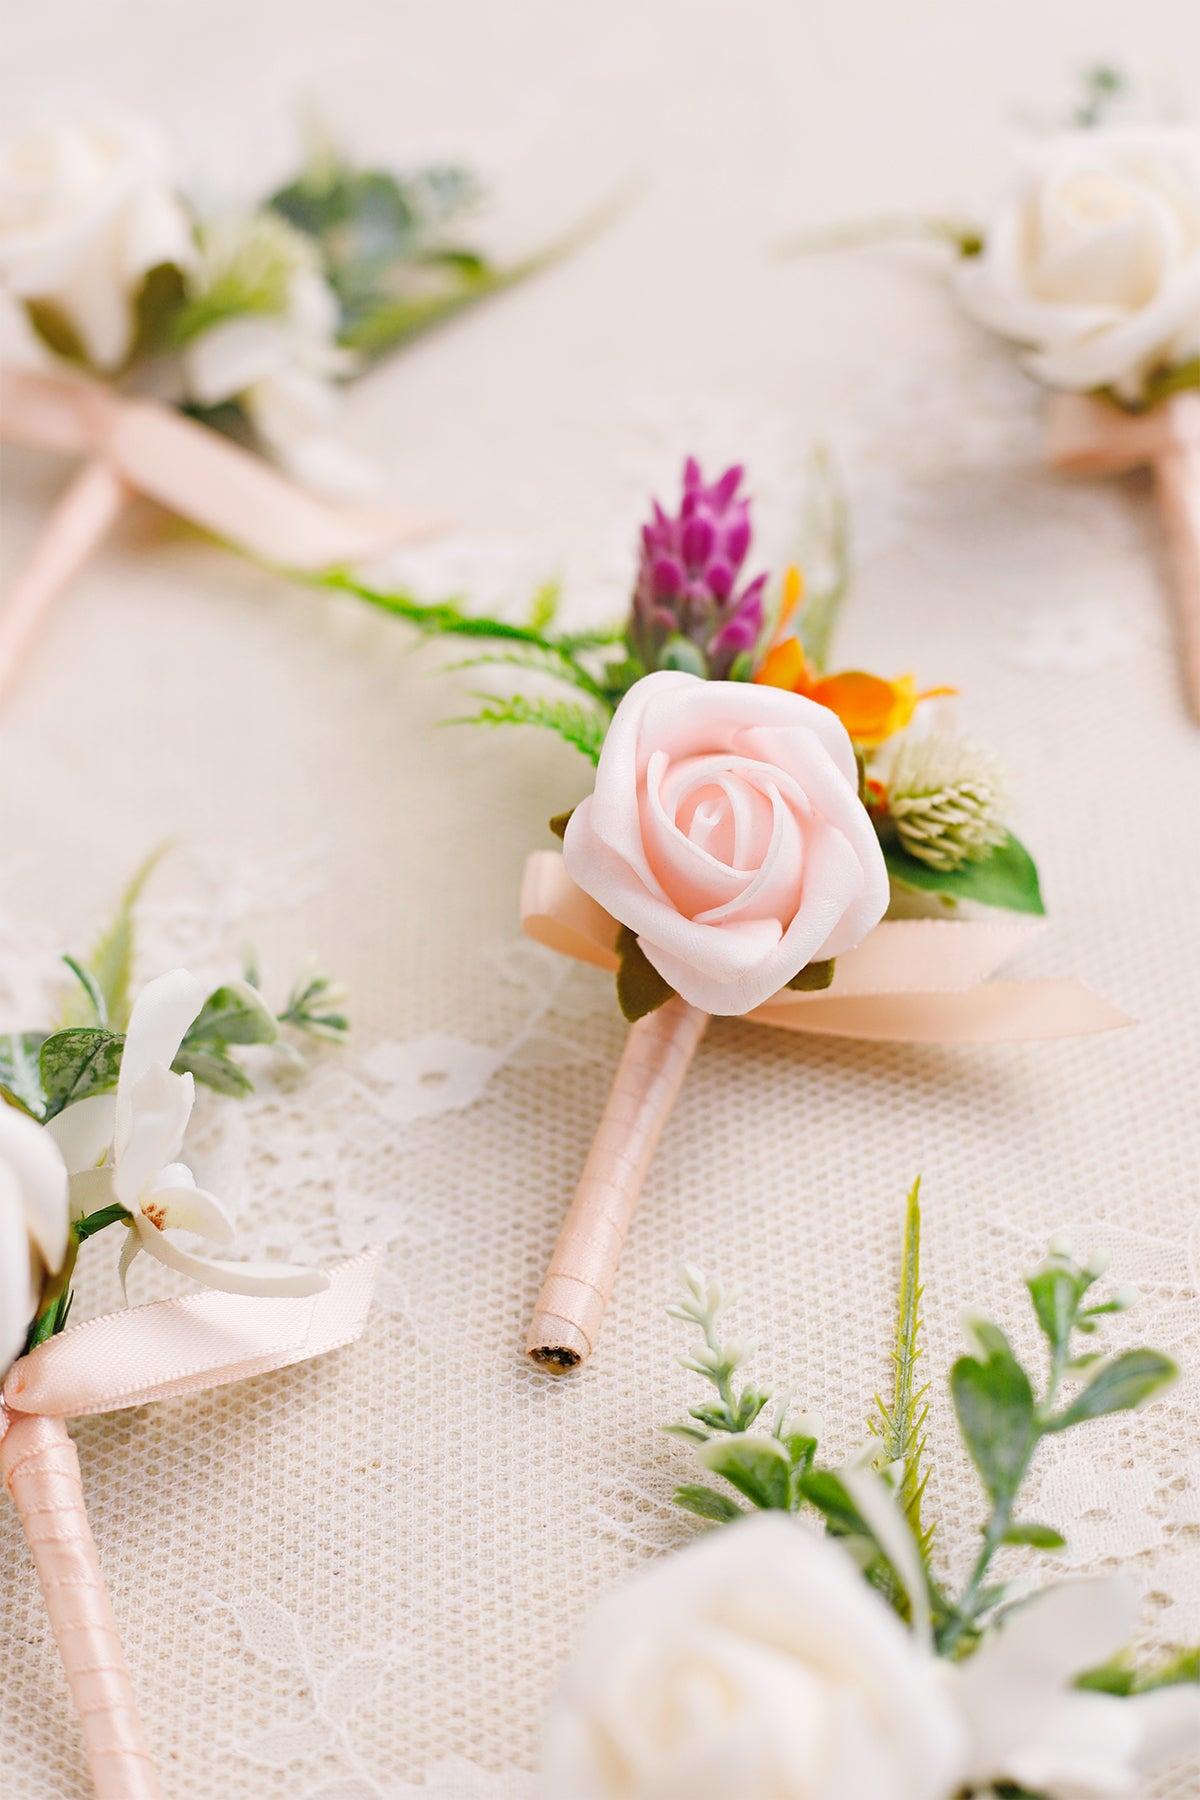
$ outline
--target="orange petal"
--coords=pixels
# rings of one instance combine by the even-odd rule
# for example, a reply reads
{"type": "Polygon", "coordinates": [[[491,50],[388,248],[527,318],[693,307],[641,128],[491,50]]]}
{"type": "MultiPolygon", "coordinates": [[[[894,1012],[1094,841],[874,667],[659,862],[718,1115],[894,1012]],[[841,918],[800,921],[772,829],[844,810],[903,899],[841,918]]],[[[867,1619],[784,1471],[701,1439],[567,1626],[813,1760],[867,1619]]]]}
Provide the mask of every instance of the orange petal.
{"type": "Polygon", "coordinates": [[[802,599],[804,590],[804,582],[802,573],[797,565],[789,565],[784,575],[781,604],[778,624],[779,630],[785,625],[802,599]]]}
{"type": "Polygon", "coordinates": [[[863,671],[847,671],[818,682],[812,689],[812,697],[835,712],[845,726],[852,740],[861,745],[872,747],[882,742],[911,717],[912,705],[905,711],[906,698],[898,684],[863,671]]]}
{"type": "Polygon", "coordinates": [[[773,686],[800,693],[807,693],[810,689],[810,679],[804,651],[796,638],[789,637],[778,643],[768,652],[754,678],[757,683],[773,686]]]}

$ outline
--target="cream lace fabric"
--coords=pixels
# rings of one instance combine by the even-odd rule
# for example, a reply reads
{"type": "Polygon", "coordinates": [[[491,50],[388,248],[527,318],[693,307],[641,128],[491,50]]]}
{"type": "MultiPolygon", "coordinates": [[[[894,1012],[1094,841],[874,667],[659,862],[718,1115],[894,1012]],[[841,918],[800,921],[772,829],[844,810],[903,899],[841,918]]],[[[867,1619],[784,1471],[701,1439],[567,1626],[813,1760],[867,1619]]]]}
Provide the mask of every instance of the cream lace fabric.
{"type": "MultiPolygon", "coordinates": [[[[1048,893],[1052,924],[1023,972],[1076,972],[1136,1016],[1131,1031],[1076,1043],[956,1051],[811,1042],[724,1021],[708,1032],[652,1172],[595,1362],[564,1382],[523,1365],[522,1329],[622,1043],[609,982],[520,944],[514,917],[522,859],[587,785],[587,768],[553,740],[436,729],[461,703],[462,682],[388,620],[288,587],[137,510],[59,609],[3,718],[0,1024],[37,1019],[62,947],[80,947],[148,846],[178,840],[144,907],[143,973],[185,960],[202,973],[227,971],[252,941],[278,990],[311,949],[353,989],[354,1039],[296,1072],[264,1053],[245,1104],[203,1098],[188,1159],[241,1212],[244,1253],[332,1259],[375,1241],[390,1244],[376,1312],[358,1347],[239,1387],[76,1425],[95,1534],[171,1800],[392,1800],[412,1794],[507,1800],[532,1794],[541,1709],[590,1603],[636,1564],[689,1538],[668,1497],[691,1463],[657,1428],[697,1397],[665,1308],[685,1257],[745,1291],[735,1322],[763,1345],[753,1369],[823,1415],[831,1454],[854,1448],[886,1364],[902,1194],[922,1170],[938,1555],[961,1570],[981,1507],[943,1398],[962,1309],[984,1304],[1037,1356],[1019,1275],[1054,1230],[1101,1251],[1143,1299],[1107,1336],[1167,1349],[1185,1372],[1165,1401],[1046,1454],[1029,1513],[1071,1530],[1071,1568],[1130,1567],[1144,1587],[1147,1647],[1200,1638],[1200,1117],[1200,849],[1194,827],[1200,744],[1177,693],[1154,513],[1141,485],[1070,485],[1037,467],[1037,392],[953,313],[933,269],[892,256],[779,265],[768,245],[793,224],[963,198],[945,143],[959,141],[976,192],[1001,165],[1001,121],[1096,48],[1091,8],[1008,7],[1003,37],[972,45],[950,0],[920,10],[933,62],[915,56],[906,10],[870,6],[872,57],[861,60],[861,20],[755,3],[733,29],[726,9],[613,0],[585,68],[568,10],[528,0],[508,9],[292,6],[213,0],[183,68],[176,20],[139,0],[82,13],[49,0],[10,29],[20,61],[157,112],[205,143],[221,119],[244,167],[288,143],[284,106],[303,88],[379,154],[475,150],[522,172],[527,233],[641,159],[657,180],[610,234],[565,267],[370,377],[350,403],[353,439],[392,466],[406,508],[455,512],[458,530],[397,560],[394,577],[518,608],[546,576],[563,576],[573,617],[602,618],[624,606],[640,510],[687,450],[749,463],[764,563],[796,545],[810,443],[830,444],[852,494],[858,575],[838,644],[844,658],[962,688],[973,732],[1005,758],[1048,893]],[[715,179],[713,124],[732,104],[743,124],[723,137],[715,179]]],[[[86,1781],[61,1678],[15,1518],[0,1507],[0,1764],[11,1800],[84,1800],[86,1781]]],[[[1200,68],[1195,24],[1175,6],[1146,4],[1103,47],[1200,68]]],[[[10,458],[4,555],[19,557],[64,476],[57,463],[10,458]]],[[[87,1256],[82,1316],[118,1301],[103,1237],[87,1256]]],[[[1176,1768],[1149,1791],[1158,1800],[1194,1794],[1196,1769],[1176,1768]]],[[[135,1299],[160,1292],[143,1258],[130,1281],[135,1299]]]]}

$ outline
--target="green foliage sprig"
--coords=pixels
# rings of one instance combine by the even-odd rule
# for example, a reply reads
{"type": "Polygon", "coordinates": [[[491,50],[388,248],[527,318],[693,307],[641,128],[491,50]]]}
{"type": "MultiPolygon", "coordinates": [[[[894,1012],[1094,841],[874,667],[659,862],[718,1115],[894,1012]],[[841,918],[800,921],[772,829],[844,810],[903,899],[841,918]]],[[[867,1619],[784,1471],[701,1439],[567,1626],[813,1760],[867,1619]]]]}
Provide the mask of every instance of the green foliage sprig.
{"type": "MultiPolygon", "coordinates": [[[[869,1428],[876,1448],[837,1470],[817,1464],[821,1426],[811,1415],[789,1418],[790,1398],[779,1398],[769,1430],[753,1429],[774,1397],[771,1387],[735,1387],[733,1377],[752,1352],[746,1344],[723,1342],[717,1319],[729,1296],[697,1270],[685,1270],[684,1296],[667,1312],[701,1331],[701,1348],[678,1360],[713,1386],[717,1399],[691,1407],[687,1419],[664,1429],[691,1443],[701,1464],[733,1491],[687,1482],[674,1492],[677,1505],[711,1523],[733,1523],[750,1508],[816,1513],[830,1533],[846,1540],[868,1578],[903,1616],[910,1617],[915,1599],[911,1570],[860,1482],[866,1463],[885,1484],[896,1523],[904,1521],[923,1573],[922,1605],[928,1609],[940,1655],[968,1655],[1005,1603],[1007,1588],[991,1579],[993,1559],[1002,1546],[1018,1545],[1053,1553],[1067,1542],[1061,1528],[1021,1517],[1017,1501],[1041,1443],[1091,1421],[1141,1407],[1175,1379],[1176,1366],[1161,1352],[1141,1347],[1106,1356],[1078,1341],[1092,1338],[1106,1319],[1125,1310],[1131,1298],[1119,1290],[1097,1300],[1092,1293],[1103,1266],[1075,1260],[1068,1245],[1058,1241],[1025,1282],[1047,1349],[1049,1365],[1039,1393],[1000,1327],[982,1317],[970,1320],[971,1350],[952,1365],[950,1386],[958,1427],[989,1501],[980,1550],[958,1590],[932,1567],[934,1532],[921,1515],[927,1485],[927,1384],[916,1376],[922,1354],[919,1185],[914,1183],[906,1207],[890,1401],[877,1397],[869,1428]]],[[[1189,1651],[1155,1671],[1139,1672],[1126,1661],[1081,1674],[1081,1683],[1115,1693],[1134,1693],[1164,1682],[1200,1679],[1200,1652],[1189,1651]]]]}
{"type": "MultiPolygon", "coordinates": [[[[75,982],[65,998],[59,1027],[0,1034],[0,1099],[45,1124],[74,1103],[116,1088],[130,1010],[130,991],[135,951],[135,911],[146,882],[162,855],[161,849],[144,863],[126,889],[111,922],[98,938],[89,958],[62,957],[75,982]]],[[[341,1039],[350,1027],[343,1008],[346,991],[319,972],[308,971],[295,982],[281,1011],[273,1010],[260,991],[257,971],[250,966],[243,979],[226,982],[213,989],[184,1038],[172,1068],[223,1094],[239,1098],[252,1091],[253,1081],[231,1052],[250,1045],[287,1045],[286,1031],[329,1039],[341,1039]]]]}

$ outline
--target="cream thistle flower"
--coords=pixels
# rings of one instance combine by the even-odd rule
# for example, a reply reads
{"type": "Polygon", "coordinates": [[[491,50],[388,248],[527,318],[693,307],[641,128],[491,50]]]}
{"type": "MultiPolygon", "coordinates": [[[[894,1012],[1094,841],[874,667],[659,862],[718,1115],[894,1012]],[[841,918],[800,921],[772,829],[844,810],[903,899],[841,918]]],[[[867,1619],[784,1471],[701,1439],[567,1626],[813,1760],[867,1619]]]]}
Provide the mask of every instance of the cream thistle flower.
{"type": "Polygon", "coordinates": [[[1004,773],[996,760],[967,741],[945,733],[933,732],[904,739],[896,753],[887,787],[887,805],[903,850],[938,871],[952,872],[971,862],[984,861],[1008,837],[1004,820],[1008,802],[1004,773]]]}

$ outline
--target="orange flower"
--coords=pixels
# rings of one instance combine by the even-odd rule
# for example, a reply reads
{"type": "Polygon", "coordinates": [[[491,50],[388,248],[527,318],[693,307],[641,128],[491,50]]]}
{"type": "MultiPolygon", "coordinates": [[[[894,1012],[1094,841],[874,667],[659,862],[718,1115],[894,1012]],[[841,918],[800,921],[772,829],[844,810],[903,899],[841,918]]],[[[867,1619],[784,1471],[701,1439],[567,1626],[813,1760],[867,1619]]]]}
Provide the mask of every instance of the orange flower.
{"type": "MultiPolygon", "coordinates": [[[[890,680],[858,669],[823,677],[811,667],[798,638],[778,636],[753,679],[759,683],[783,688],[825,705],[841,719],[854,743],[864,748],[875,748],[909,724],[920,701],[956,691],[945,687],[919,691],[911,674],[890,680]]],[[[785,578],[780,623],[781,630],[800,597],[800,579],[797,570],[789,569],[785,578]]]]}

